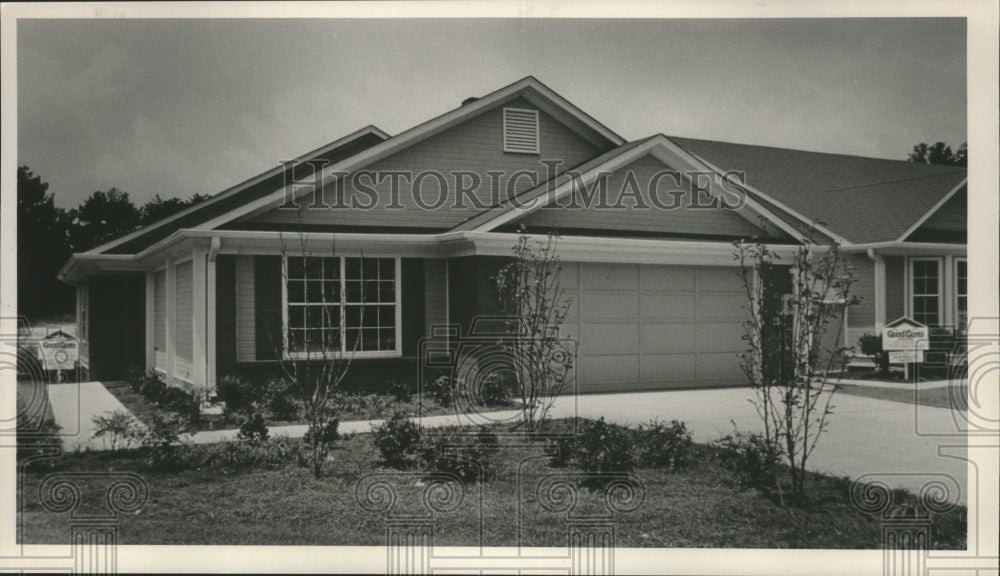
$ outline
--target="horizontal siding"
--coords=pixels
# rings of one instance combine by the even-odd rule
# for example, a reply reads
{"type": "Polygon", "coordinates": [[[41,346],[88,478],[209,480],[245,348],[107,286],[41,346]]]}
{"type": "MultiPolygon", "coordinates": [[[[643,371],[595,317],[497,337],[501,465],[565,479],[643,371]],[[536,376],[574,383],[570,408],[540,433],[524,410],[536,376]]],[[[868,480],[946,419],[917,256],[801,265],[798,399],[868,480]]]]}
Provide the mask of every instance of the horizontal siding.
{"type": "Polygon", "coordinates": [[[174,368],[174,374],[175,378],[188,384],[193,384],[194,380],[193,376],[194,370],[193,363],[189,360],[188,360],[179,357],[175,359],[174,368]]]}
{"type": "Polygon", "coordinates": [[[687,208],[692,201],[690,184],[685,180],[680,187],[686,194],[680,198],[681,208],[666,210],[656,206],[654,202],[671,207],[673,201],[668,192],[679,188],[672,178],[663,178],[658,181],[656,199],[651,199],[650,182],[656,174],[670,168],[659,160],[648,155],[616,171],[607,179],[606,194],[602,203],[597,196],[588,201],[574,191],[574,197],[560,200],[559,205],[538,210],[519,221],[530,227],[627,232],[646,232],[660,234],[706,235],[739,237],[756,236],[762,231],[730,208],[687,208]],[[635,193],[641,198],[643,206],[634,198],[628,197],[635,193]]]}
{"type": "Polygon", "coordinates": [[[154,349],[158,351],[166,351],[166,287],[166,270],[155,272],[154,277],[154,349]]]}
{"type": "MultiPolygon", "coordinates": [[[[540,154],[503,153],[502,106],[487,111],[452,128],[375,163],[366,169],[378,172],[403,171],[416,174],[425,170],[434,170],[446,176],[449,198],[440,209],[423,209],[414,199],[411,183],[401,182],[398,204],[406,207],[401,209],[385,208],[392,203],[389,179],[375,185],[377,204],[371,210],[307,208],[298,211],[276,209],[249,221],[255,224],[347,225],[450,228],[481,211],[464,195],[465,209],[455,208],[455,179],[450,175],[457,170],[475,172],[482,181],[475,196],[482,204],[492,205],[505,190],[494,190],[488,172],[497,171],[505,174],[498,181],[501,188],[508,186],[508,177],[524,169],[535,173],[538,183],[545,179],[548,169],[541,161],[561,161],[556,173],[576,166],[604,151],[595,146],[544,112],[539,112],[540,138],[540,154]]],[[[421,187],[425,205],[435,205],[439,196],[438,180],[432,177],[421,180],[421,187]]],[[[367,204],[372,202],[370,196],[347,185],[345,204],[350,205],[355,200],[367,204]]],[[[516,179],[513,190],[520,192],[533,187],[528,176],[516,179]]],[[[520,98],[507,106],[538,110],[534,106],[520,98]]],[[[327,204],[333,204],[336,200],[331,190],[327,197],[327,204]]]]}
{"type": "Polygon", "coordinates": [[[968,208],[967,195],[966,191],[960,191],[943,205],[923,224],[919,230],[959,232],[967,231],[967,212],[968,208]]]}
{"type": "Polygon", "coordinates": [[[235,270],[236,296],[235,300],[236,316],[236,356],[238,362],[254,361],[256,357],[256,328],[254,310],[255,294],[254,271],[254,256],[237,256],[235,270]]]}
{"type": "Polygon", "coordinates": [[[193,357],[193,296],[192,275],[193,267],[192,262],[188,261],[177,266],[175,274],[175,325],[176,329],[175,338],[175,354],[177,358],[191,361],[193,357]]]}
{"type": "Polygon", "coordinates": [[[440,326],[447,323],[447,261],[442,259],[429,259],[425,261],[424,276],[425,285],[424,298],[426,337],[432,337],[432,327],[436,325],[440,326]]]}

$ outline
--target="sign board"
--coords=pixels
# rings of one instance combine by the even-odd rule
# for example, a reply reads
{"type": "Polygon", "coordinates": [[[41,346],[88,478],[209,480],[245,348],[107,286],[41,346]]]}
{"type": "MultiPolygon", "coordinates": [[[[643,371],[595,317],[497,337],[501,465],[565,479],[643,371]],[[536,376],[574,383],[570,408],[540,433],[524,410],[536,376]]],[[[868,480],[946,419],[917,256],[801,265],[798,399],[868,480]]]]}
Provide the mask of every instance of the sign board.
{"type": "Polygon", "coordinates": [[[44,370],[73,370],[79,358],[79,346],[77,341],[65,339],[54,339],[50,340],[39,340],[38,347],[43,364],[44,370]]]}
{"type": "Polygon", "coordinates": [[[929,349],[929,330],[927,326],[906,317],[902,317],[887,324],[882,332],[882,349],[888,351],[913,351],[929,349]]]}
{"type": "Polygon", "coordinates": [[[921,350],[910,350],[895,350],[889,351],[889,363],[894,364],[919,363],[923,363],[923,358],[924,352],[921,350]]]}

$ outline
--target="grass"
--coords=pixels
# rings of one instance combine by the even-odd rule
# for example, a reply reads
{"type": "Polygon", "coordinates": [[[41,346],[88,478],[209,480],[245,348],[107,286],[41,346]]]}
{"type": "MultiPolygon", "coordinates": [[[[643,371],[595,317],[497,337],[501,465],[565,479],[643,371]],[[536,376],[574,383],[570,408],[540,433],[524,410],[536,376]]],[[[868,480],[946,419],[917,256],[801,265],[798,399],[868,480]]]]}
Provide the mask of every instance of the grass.
{"type": "MultiPolygon", "coordinates": [[[[355,497],[355,488],[364,474],[382,469],[370,434],[360,434],[340,442],[320,479],[314,479],[309,470],[292,463],[275,470],[234,471],[223,468],[193,468],[175,472],[148,471],[142,452],[72,454],[53,462],[54,469],[100,472],[138,470],[148,485],[149,500],[139,512],[122,515],[118,541],[123,544],[272,545],[385,545],[385,514],[364,510],[355,497]]],[[[813,504],[800,508],[783,508],[754,490],[736,487],[729,472],[711,460],[705,447],[701,445],[691,467],[675,474],[652,468],[635,471],[645,489],[644,501],[635,511],[615,515],[617,547],[823,548],[878,549],[882,543],[882,519],[861,512],[851,504],[847,479],[813,475],[813,504]]],[[[435,544],[466,546],[565,546],[567,542],[567,512],[548,511],[539,504],[535,489],[543,478],[575,471],[548,467],[541,442],[526,441],[501,449],[497,477],[489,483],[466,485],[461,503],[452,511],[435,514],[435,544]]],[[[38,499],[39,484],[52,469],[29,469],[18,484],[22,524],[17,537],[24,543],[65,543],[69,536],[69,512],[55,513],[45,510],[38,499]]],[[[932,518],[932,545],[938,548],[965,549],[967,512],[961,507],[932,518]]],[[[107,478],[83,476],[77,483],[86,505],[78,512],[98,512],[103,507],[107,478]]],[[[419,472],[393,480],[399,494],[398,503],[413,513],[419,506],[423,489],[419,472]]],[[[603,494],[581,489],[576,510],[593,512],[604,509],[603,494]]]]}
{"type": "Polygon", "coordinates": [[[912,387],[906,388],[897,388],[861,386],[846,384],[839,384],[838,393],[845,393],[853,395],[909,404],[917,403],[921,405],[949,409],[966,410],[965,400],[968,392],[967,386],[945,387],[922,390],[916,390],[912,387]]]}

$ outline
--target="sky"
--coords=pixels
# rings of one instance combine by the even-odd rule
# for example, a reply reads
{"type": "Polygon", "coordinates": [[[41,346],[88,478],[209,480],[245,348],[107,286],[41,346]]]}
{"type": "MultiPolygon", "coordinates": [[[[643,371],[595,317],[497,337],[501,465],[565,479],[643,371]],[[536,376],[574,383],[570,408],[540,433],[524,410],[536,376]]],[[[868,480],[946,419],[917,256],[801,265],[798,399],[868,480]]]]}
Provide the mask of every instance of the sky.
{"type": "Polygon", "coordinates": [[[215,193],[371,123],[393,135],[456,107],[468,96],[481,96],[531,74],[627,140],[654,133],[904,160],[915,143],[943,141],[955,148],[966,140],[966,24],[964,19],[893,19],[781,19],[761,20],[581,19],[177,20],[151,19],[19,20],[17,27],[18,162],[48,181],[58,206],[74,207],[95,191],[118,187],[140,205],[157,194],[164,198],[215,193]]]}

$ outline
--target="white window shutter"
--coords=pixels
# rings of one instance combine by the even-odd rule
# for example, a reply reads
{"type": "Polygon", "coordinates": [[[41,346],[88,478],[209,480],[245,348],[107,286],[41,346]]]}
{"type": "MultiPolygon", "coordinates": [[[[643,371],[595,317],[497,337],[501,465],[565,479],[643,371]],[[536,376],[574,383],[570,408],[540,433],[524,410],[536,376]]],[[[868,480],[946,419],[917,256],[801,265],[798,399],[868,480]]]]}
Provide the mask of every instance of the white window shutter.
{"type": "Polygon", "coordinates": [[[503,108],[503,152],[538,154],[539,150],[539,133],[538,110],[511,108],[503,108]]]}

